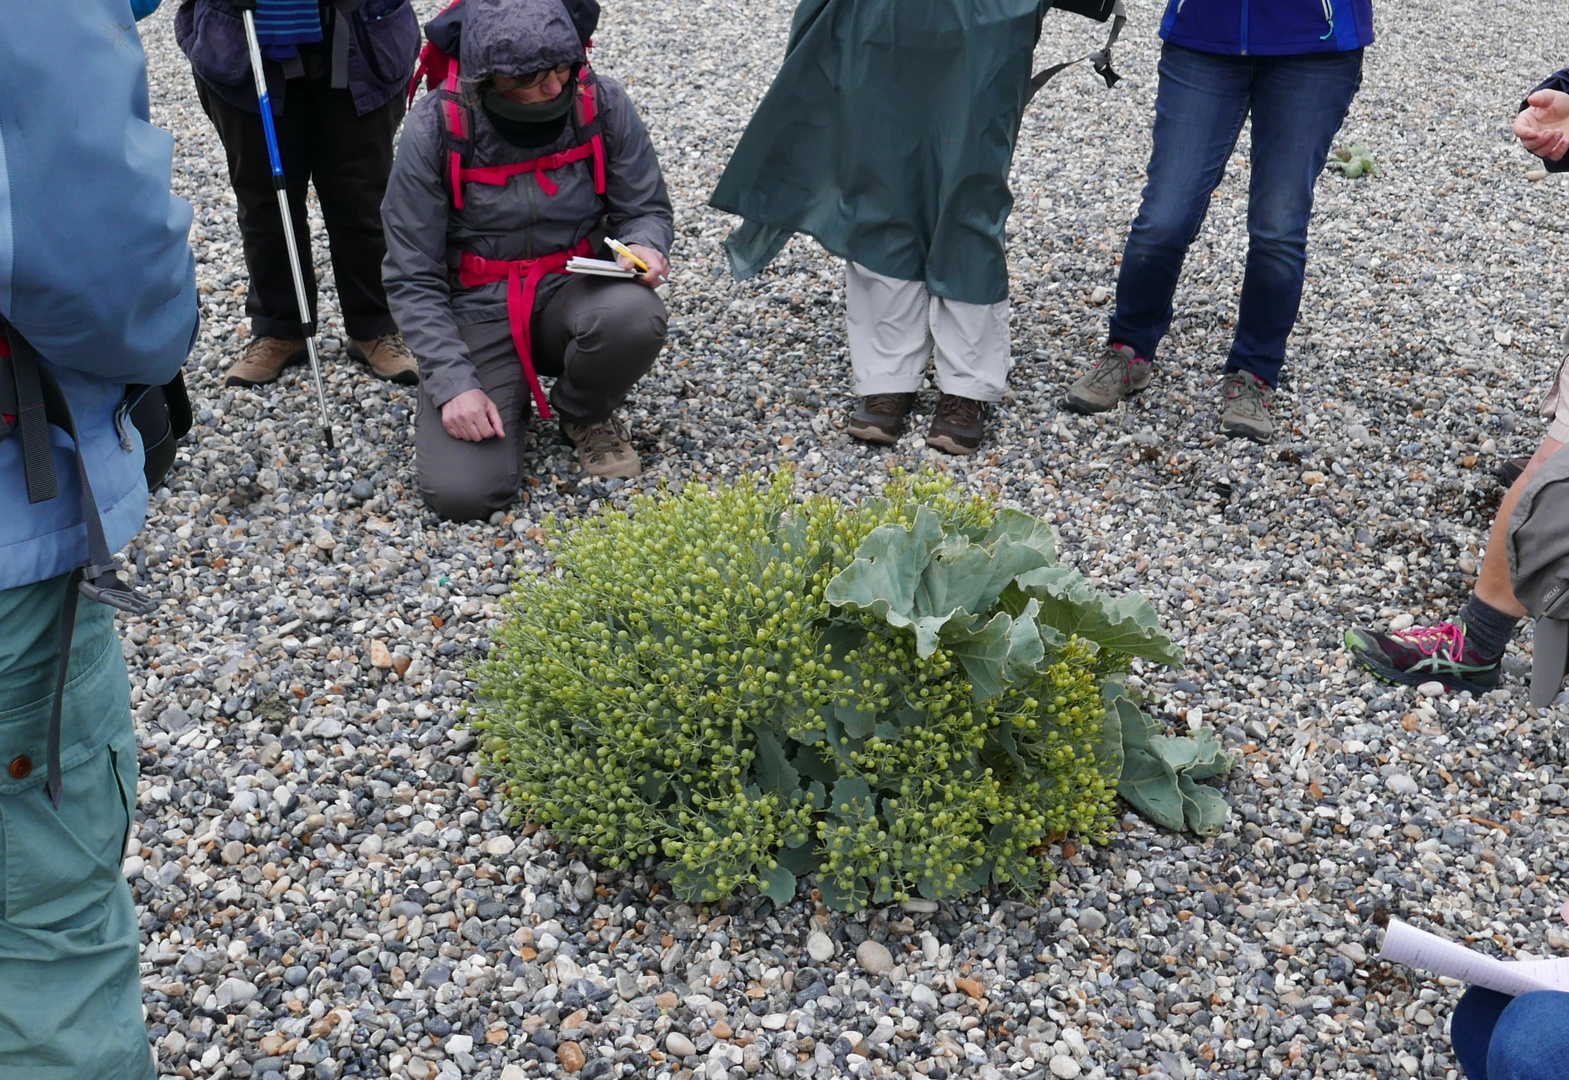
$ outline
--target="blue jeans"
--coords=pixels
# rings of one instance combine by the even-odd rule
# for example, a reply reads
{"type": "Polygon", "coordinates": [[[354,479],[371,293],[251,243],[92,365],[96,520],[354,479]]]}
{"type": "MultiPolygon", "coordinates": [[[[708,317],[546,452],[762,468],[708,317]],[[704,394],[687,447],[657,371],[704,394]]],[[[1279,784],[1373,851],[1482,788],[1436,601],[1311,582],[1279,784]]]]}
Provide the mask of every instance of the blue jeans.
{"type": "Polygon", "coordinates": [[[1456,1008],[1451,1023],[1451,1036],[1455,1054],[1468,1080],[1569,1080],[1569,992],[1534,992],[1514,998],[1474,986],[1467,991],[1456,1008]]]}
{"type": "Polygon", "coordinates": [[[1252,114],[1252,157],[1248,217],[1249,244],[1235,336],[1224,370],[1249,371],[1274,387],[1284,357],[1285,343],[1299,309],[1306,259],[1306,240],[1314,185],[1361,80],[1362,51],[1255,57],[1202,53],[1166,43],[1161,54],[1152,153],[1142,203],[1125,246],[1109,338],[1150,359],[1170,326],[1173,295],[1186,251],[1198,233],[1246,118],[1252,114]]]}

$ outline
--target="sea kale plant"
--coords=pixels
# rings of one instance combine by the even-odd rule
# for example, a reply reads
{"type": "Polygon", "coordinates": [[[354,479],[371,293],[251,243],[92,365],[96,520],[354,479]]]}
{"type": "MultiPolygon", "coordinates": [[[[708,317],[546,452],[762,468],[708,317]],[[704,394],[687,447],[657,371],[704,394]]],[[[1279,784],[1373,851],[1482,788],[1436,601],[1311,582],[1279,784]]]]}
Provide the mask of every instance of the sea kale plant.
{"type": "Polygon", "coordinates": [[[713,490],[696,485],[568,526],[556,541],[553,567],[519,582],[492,652],[479,671],[479,723],[487,765],[512,808],[618,868],[652,856],[684,899],[715,900],[752,884],[780,903],[793,897],[799,876],[812,872],[825,902],[843,910],[917,895],[940,899],[987,884],[1032,886],[1049,870],[1042,849],[1062,837],[1104,838],[1125,771],[1124,795],[1168,826],[1215,831],[1227,813],[1218,793],[1193,783],[1231,768],[1211,736],[1170,739],[1131,699],[1122,680],[1131,656],[1171,664],[1181,658],[1140,596],[1107,597],[1055,558],[1054,533],[1040,519],[957,494],[948,480],[896,477],[882,497],[849,507],[823,497],[798,498],[785,475],[713,490]]]}

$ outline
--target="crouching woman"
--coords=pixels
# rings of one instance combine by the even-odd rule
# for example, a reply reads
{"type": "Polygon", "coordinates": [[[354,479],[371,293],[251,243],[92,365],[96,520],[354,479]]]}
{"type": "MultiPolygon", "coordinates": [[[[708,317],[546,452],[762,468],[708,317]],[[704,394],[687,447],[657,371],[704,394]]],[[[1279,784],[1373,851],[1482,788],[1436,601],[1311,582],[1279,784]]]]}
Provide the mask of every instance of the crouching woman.
{"type": "MultiPolygon", "coordinates": [[[[654,288],[666,280],[673,229],[669,198],[650,138],[621,85],[588,72],[585,45],[598,7],[575,0],[571,13],[561,0],[463,0],[427,26],[427,36],[442,52],[430,72],[436,89],[413,106],[404,128],[382,210],[389,247],[383,272],[392,313],[422,370],[414,447],[419,485],[426,504],[447,520],[483,519],[514,502],[522,477],[522,434],[531,411],[556,420],[585,472],[601,477],[636,477],[641,469],[619,409],[634,385],[651,367],[666,337],[666,311],[654,288]],[[574,256],[603,257],[606,237],[619,239],[646,268],[631,280],[572,273],[565,268],[574,256]],[[547,398],[539,376],[555,377],[547,398]]],[[[618,254],[621,266],[638,270],[633,260],[618,254]]]]}

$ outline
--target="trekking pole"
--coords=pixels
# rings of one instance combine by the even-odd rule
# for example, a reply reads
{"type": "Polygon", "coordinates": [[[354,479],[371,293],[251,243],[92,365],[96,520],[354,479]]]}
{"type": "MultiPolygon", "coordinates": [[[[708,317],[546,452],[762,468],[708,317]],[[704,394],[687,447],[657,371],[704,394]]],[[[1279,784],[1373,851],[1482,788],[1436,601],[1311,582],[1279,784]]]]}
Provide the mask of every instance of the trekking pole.
{"type": "Polygon", "coordinates": [[[275,189],[277,194],[300,319],[306,334],[306,346],[318,401],[325,444],[329,451],[335,448],[320,363],[315,346],[315,325],[311,316],[303,279],[302,266],[292,226],[292,218],[268,91],[263,70],[263,61],[254,21],[253,4],[247,4],[242,11],[260,111],[275,189]]]}

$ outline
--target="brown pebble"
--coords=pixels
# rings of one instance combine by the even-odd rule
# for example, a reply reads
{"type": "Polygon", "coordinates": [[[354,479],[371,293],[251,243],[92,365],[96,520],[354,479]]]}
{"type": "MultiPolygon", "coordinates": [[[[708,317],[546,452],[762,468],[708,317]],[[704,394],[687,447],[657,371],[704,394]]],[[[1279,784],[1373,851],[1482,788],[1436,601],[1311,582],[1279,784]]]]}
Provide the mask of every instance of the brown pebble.
{"type": "Polygon", "coordinates": [[[556,1052],[559,1064],[567,1073],[575,1073],[582,1069],[586,1062],[586,1057],[579,1045],[575,1042],[567,1041],[558,1045],[556,1052]]]}

